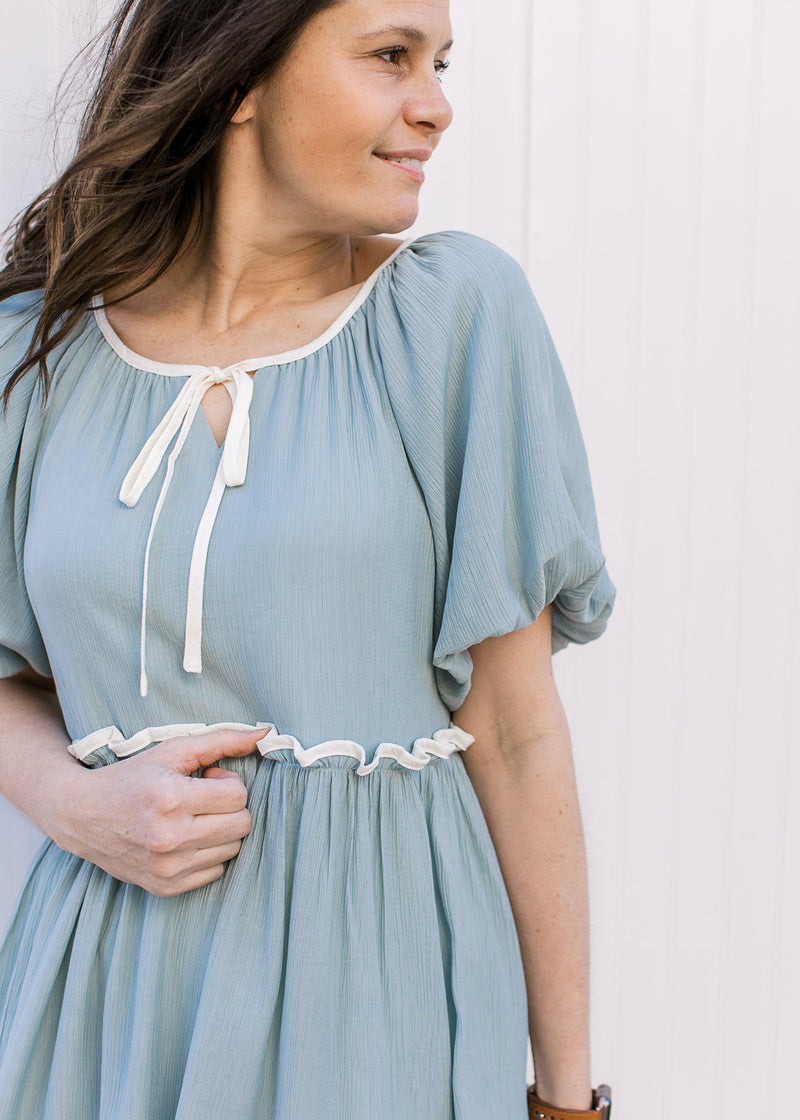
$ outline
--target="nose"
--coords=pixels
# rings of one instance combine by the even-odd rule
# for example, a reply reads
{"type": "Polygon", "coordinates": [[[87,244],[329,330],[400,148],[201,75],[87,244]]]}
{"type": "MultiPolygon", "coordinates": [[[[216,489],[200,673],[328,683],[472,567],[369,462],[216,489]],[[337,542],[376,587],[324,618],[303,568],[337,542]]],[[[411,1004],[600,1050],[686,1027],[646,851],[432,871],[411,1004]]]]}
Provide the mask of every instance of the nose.
{"type": "Polygon", "coordinates": [[[453,110],[445,95],[440,79],[432,74],[429,78],[421,78],[416,86],[414,95],[410,97],[405,106],[405,118],[415,126],[423,126],[429,131],[441,133],[450,125],[453,117],[453,110]]]}

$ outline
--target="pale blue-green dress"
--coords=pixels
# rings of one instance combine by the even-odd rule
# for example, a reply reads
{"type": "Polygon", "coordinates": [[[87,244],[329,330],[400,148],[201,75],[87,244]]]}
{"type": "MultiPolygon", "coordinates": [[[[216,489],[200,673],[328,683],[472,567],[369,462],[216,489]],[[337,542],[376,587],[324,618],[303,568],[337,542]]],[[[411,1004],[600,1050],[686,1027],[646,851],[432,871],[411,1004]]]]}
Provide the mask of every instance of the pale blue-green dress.
{"type": "MultiPolygon", "coordinates": [[[[221,370],[152,362],[128,350],[94,307],[49,360],[54,383],[44,412],[30,373],[13,392],[0,447],[0,676],[29,666],[54,678],[74,754],[89,768],[113,763],[168,736],[219,724],[266,726],[258,752],[226,762],[247,785],[253,829],[219,881],[170,899],[152,895],[45,841],[34,860],[0,951],[0,1120],[526,1120],[527,1004],[519,941],[496,853],[461,755],[472,739],[450,721],[469,689],[474,643],[525,627],[553,602],[553,650],[603,632],[616,595],[601,550],[585,448],[565,375],[524,272],[506,251],[466,231],[442,231],[403,241],[320,338],[298,349],[221,370]],[[201,395],[216,380],[227,386],[235,408],[222,452],[200,408],[201,395]]],[[[0,304],[3,385],[24,349],[39,297],[35,292],[0,304]]]]}

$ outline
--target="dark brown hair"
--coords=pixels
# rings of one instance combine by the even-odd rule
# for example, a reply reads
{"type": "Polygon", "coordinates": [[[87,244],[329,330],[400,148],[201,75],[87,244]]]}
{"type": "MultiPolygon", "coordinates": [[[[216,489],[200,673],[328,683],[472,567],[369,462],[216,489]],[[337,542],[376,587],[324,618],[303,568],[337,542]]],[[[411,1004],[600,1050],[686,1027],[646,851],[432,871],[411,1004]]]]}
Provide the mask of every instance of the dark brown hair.
{"type": "Polygon", "coordinates": [[[101,35],[102,53],[97,82],[82,118],[74,153],[65,170],[7,227],[11,240],[0,275],[0,301],[23,292],[43,290],[29,347],[2,392],[4,408],[14,384],[29,370],[38,365],[43,399],[49,391],[48,354],[69,336],[95,295],[113,284],[144,277],[126,296],[142,290],[166,271],[183,246],[195,242],[211,197],[215,156],[229,121],[246,94],[279,69],[308,20],[324,9],[336,6],[342,0],[125,0],[101,35]]]}

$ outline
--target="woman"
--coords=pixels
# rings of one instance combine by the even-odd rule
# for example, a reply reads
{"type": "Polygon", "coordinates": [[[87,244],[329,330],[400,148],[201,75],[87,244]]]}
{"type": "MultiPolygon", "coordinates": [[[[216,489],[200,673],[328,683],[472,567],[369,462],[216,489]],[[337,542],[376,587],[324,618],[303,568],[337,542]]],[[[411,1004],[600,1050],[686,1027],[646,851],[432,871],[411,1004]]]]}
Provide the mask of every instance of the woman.
{"type": "Polygon", "coordinates": [[[113,23],[105,64],[70,167],[22,216],[0,285],[4,390],[0,731],[0,789],[46,832],[0,952],[0,1117],[280,1120],[522,1120],[527,1115],[525,1065],[530,1031],[540,1097],[564,1109],[590,1109],[585,861],[568,731],[552,678],[551,651],[601,634],[615,600],[599,542],[585,453],[568,385],[521,267],[491,242],[456,230],[397,239],[415,221],[423,167],[452,118],[441,84],[452,37],[446,0],[137,0],[126,0],[113,23]]]}

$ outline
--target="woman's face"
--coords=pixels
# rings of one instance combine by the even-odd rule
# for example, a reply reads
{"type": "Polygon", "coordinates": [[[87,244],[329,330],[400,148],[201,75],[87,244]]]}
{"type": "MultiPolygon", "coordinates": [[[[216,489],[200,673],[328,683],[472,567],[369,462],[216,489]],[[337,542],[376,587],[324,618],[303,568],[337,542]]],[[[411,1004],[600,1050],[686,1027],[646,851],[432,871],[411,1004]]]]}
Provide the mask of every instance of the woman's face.
{"type": "Polygon", "coordinates": [[[362,235],[405,230],[416,220],[424,165],[399,165],[383,157],[388,154],[425,160],[432,153],[453,115],[440,82],[452,38],[447,0],[345,0],[339,6],[324,10],[307,23],[282,69],[246,99],[232,120],[249,128],[251,181],[269,207],[270,220],[303,231],[362,235]]]}

